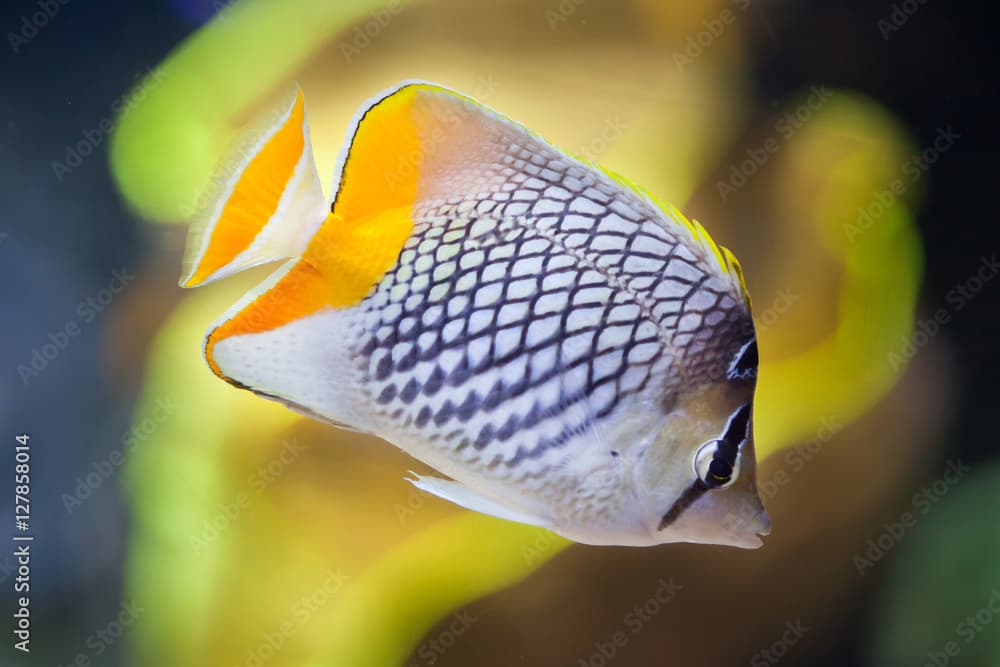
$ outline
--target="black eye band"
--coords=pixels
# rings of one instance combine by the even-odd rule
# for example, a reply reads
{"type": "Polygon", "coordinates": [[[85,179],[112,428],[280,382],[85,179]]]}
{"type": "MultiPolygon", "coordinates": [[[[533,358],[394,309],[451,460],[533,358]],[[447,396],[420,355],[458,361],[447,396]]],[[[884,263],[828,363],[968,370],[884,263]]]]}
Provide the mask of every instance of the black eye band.
{"type": "Polygon", "coordinates": [[[751,415],[751,405],[748,403],[742,406],[731,415],[723,436],[722,440],[728,443],[733,443],[738,446],[747,437],[749,420],[751,415]]]}
{"type": "Polygon", "coordinates": [[[707,486],[714,488],[724,485],[730,481],[739,454],[740,446],[747,437],[751,408],[750,404],[745,404],[735,411],[730,417],[723,435],[717,442],[704,482],[707,486]]]}
{"type": "Polygon", "coordinates": [[[698,478],[684,492],[675,502],[662,518],[657,530],[662,530],[672,524],[684,511],[707,491],[711,488],[698,478]]]}
{"type": "Polygon", "coordinates": [[[730,481],[740,451],[740,447],[749,435],[749,422],[752,408],[750,403],[741,406],[730,416],[723,434],[716,442],[716,446],[706,474],[706,479],[696,479],[680,496],[663,516],[657,529],[662,530],[673,523],[684,511],[706,492],[724,485],[730,481]]]}
{"type": "Polygon", "coordinates": [[[756,378],[758,363],[758,349],[756,339],[754,336],[741,348],[727,372],[727,378],[732,381],[750,380],[756,378]]]}

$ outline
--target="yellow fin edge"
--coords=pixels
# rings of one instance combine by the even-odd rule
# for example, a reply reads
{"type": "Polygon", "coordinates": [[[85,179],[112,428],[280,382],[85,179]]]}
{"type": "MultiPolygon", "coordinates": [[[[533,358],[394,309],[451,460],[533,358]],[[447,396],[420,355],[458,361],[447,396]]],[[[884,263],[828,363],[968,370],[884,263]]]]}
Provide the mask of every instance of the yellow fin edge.
{"type": "Polygon", "coordinates": [[[689,220],[679,209],[655,196],[646,189],[620,174],[592,161],[574,156],[593,166],[622,186],[630,189],[664,212],[670,220],[686,230],[695,241],[704,248],[716,261],[718,265],[725,274],[735,274],[738,280],[741,292],[745,301],[749,307],[751,303],[741,266],[731,251],[715,242],[706,229],[696,220],[689,220]]]}

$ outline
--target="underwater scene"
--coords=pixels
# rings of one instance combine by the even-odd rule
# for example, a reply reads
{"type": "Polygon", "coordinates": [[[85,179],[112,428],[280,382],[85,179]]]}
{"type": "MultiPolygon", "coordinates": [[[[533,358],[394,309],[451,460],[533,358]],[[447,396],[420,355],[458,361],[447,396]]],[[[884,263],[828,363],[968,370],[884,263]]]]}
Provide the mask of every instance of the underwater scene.
{"type": "Polygon", "coordinates": [[[997,84],[989,79],[992,22],[969,7],[919,0],[835,3],[750,0],[111,0],[21,0],[4,4],[0,163],[8,208],[0,221],[4,358],[0,395],[0,496],[6,523],[0,568],[7,639],[0,665],[198,667],[1000,666],[1000,477],[996,401],[1000,244],[992,205],[997,84]]]}

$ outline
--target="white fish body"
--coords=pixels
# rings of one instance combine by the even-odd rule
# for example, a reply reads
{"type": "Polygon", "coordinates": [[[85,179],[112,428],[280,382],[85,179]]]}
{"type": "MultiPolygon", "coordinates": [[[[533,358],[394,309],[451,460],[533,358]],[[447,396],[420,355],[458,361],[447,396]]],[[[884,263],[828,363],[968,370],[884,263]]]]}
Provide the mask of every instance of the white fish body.
{"type": "Polygon", "coordinates": [[[473,510],[544,527],[580,543],[644,546],[681,540],[755,547],[770,527],[756,491],[751,414],[756,371],[756,344],[748,299],[736,259],[673,208],[661,206],[620,178],[556,149],[513,121],[447,89],[427,83],[407,83],[378,97],[360,111],[338,166],[332,207],[318,193],[301,93],[239,168],[211,214],[192,229],[183,285],[199,285],[266,259],[292,259],[223,316],[206,337],[206,358],[219,376],[317,418],[378,435],[452,478],[416,476],[414,485],[473,510]],[[274,174],[271,187],[261,187],[260,174],[274,174]]]}

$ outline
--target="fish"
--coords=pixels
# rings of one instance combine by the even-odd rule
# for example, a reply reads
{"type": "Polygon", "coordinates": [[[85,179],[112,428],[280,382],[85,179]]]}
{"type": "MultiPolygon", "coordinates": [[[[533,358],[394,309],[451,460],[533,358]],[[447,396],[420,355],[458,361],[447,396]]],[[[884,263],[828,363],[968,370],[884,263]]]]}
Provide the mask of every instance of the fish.
{"type": "Polygon", "coordinates": [[[204,358],[217,377],[317,420],[380,437],[442,474],[407,477],[415,487],[470,510],[550,530],[576,543],[642,547],[683,541],[757,549],[771,526],[757,490],[752,412],[759,357],[749,295],[738,260],[699,224],[614,172],[554,146],[521,124],[457,91],[431,82],[407,80],[367,101],[356,113],[339,156],[329,196],[324,195],[314,160],[303,93],[299,87],[241,145],[221,172],[203,213],[189,227],[180,285],[194,288],[262,264],[283,263],[210,326],[204,341],[204,358]]]}

